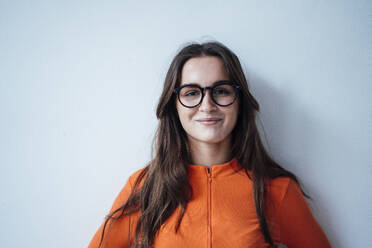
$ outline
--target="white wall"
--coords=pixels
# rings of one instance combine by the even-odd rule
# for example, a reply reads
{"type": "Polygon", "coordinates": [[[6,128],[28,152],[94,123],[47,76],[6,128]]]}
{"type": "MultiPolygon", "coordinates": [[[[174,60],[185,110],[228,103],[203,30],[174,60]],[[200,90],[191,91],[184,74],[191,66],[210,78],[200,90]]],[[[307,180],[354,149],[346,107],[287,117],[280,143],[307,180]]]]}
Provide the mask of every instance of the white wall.
{"type": "Polygon", "coordinates": [[[224,43],[240,56],[255,96],[260,101],[262,109],[261,118],[272,154],[277,160],[300,177],[315,200],[311,205],[315,215],[334,247],[368,247],[372,242],[372,196],[371,192],[372,104],[371,66],[372,38],[372,2],[367,0],[329,1],[169,1],[0,1],[0,193],[0,233],[1,247],[85,247],[96,230],[129,175],[148,161],[152,136],[156,125],[155,108],[167,67],[176,50],[185,42],[215,39],[224,43]]]}

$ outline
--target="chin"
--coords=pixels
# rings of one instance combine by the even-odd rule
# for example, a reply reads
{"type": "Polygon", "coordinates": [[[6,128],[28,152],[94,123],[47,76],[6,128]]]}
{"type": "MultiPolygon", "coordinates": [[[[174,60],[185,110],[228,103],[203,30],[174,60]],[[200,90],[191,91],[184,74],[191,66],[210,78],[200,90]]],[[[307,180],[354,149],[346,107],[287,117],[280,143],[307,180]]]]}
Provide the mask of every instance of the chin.
{"type": "Polygon", "coordinates": [[[220,143],[225,140],[223,137],[217,136],[219,137],[213,136],[204,136],[202,137],[193,137],[194,140],[198,142],[206,143],[211,144],[215,144],[220,143]]]}

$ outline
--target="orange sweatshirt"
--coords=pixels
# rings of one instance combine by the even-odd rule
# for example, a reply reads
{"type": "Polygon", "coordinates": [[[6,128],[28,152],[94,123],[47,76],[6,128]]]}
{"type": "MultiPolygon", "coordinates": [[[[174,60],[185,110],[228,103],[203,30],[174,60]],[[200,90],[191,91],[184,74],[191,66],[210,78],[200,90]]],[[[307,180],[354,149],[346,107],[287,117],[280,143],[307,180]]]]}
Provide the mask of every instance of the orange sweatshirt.
{"type": "MultiPolygon", "coordinates": [[[[189,180],[193,190],[193,197],[188,204],[178,232],[174,231],[178,216],[178,210],[174,212],[161,226],[155,238],[154,243],[154,248],[246,248],[250,247],[254,248],[269,247],[261,233],[255,209],[253,195],[253,186],[252,182],[241,168],[235,158],[224,164],[214,165],[209,168],[201,165],[189,165],[189,180]]],[[[329,241],[321,228],[313,216],[297,184],[290,178],[277,178],[268,182],[268,194],[269,198],[267,220],[270,232],[275,244],[283,243],[290,248],[322,248],[330,247],[329,241]]],[[[133,241],[136,223],[140,213],[136,213],[113,222],[110,227],[110,220],[106,227],[102,248],[129,248],[133,241]]],[[[128,180],[126,184],[117,197],[111,210],[112,211],[122,205],[127,199],[134,183],[141,170],[137,170],[128,180]]],[[[103,223],[90,242],[89,248],[97,248],[101,238],[103,223]]]]}

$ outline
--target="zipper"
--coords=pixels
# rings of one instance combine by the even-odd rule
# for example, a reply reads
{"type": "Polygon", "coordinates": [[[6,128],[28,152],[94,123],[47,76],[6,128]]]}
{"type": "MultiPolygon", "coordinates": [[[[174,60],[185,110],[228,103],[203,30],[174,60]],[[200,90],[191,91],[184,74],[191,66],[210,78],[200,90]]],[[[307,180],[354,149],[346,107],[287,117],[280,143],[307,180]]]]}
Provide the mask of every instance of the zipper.
{"type": "Polygon", "coordinates": [[[207,227],[208,237],[208,248],[211,248],[212,246],[212,238],[211,221],[211,180],[212,180],[211,176],[211,172],[209,167],[207,167],[207,181],[208,179],[207,188],[207,195],[208,193],[207,202],[208,207],[207,211],[208,223],[207,227]]]}

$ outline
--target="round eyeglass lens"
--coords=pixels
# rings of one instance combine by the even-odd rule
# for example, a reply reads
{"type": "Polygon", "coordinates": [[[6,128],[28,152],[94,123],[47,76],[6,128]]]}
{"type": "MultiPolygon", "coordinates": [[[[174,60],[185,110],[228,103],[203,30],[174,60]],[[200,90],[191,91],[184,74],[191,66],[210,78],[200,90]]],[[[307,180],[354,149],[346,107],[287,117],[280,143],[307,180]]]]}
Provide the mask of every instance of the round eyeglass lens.
{"type": "Polygon", "coordinates": [[[190,86],[186,86],[181,89],[179,93],[179,99],[183,105],[191,107],[194,106],[198,105],[202,97],[202,93],[200,89],[198,87],[190,86]]]}
{"type": "Polygon", "coordinates": [[[222,105],[228,105],[232,103],[235,100],[236,94],[235,90],[233,86],[229,84],[221,84],[223,85],[219,85],[213,88],[213,98],[217,104],[222,105]]]}

